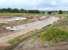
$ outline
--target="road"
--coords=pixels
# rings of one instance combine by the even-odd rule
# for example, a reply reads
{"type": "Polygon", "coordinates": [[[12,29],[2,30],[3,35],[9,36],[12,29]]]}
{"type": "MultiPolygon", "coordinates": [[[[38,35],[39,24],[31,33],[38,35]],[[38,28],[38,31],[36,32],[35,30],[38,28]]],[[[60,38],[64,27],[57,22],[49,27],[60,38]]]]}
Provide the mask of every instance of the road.
{"type": "MultiPolygon", "coordinates": [[[[7,36],[2,37],[0,38],[0,42],[7,43],[9,39],[12,39],[16,37],[27,33],[28,32],[32,31],[36,29],[41,29],[41,28],[50,24],[53,24],[54,22],[58,22],[56,21],[60,19],[57,17],[50,17],[44,20],[34,22],[22,25],[16,26],[15,29],[16,27],[16,32],[13,33],[7,36]]],[[[14,29],[14,28],[13,27],[13,29],[14,29]]]]}
{"type": "MultiPolygon", "coordinates": [[[[24,41],[19,44],[14,48],[11,50],[30,50],[32,48],[33,49],[42,47],[41,46],[40,41],[38,37],[38,34],[33,35],[35,36],[30,36],[24,40],[24,41]]],[[[53,21],[52,23],[48,21],[51,19],[52,21],[52,19],[55,20],[52,18],[53,19],[49,18],[47,19],[46,20],[46,22],[41,22],[44,23],[49,24],[53,24],[53,21]]],[[[41,28],[44,27],[40,25],[41,28]]],[[[45,26],[47,26],[46,24],[45,26]]],[[[40,29],[39,27],[38,29],[40,29]]],[[[43,23],[43,25],[44,25],[44,24],[43,23]]],[[[19,28],[20,28],[20,27],[19,26],[19,28]]],[[[47,44],[47,46],[48,46],[48,45],[47,44]]],[[[45,49],[46,49],[46,48],[45,47],[45,49]]],[[[44,21],[45,21],[45,20],[44,20],[44,21]]]]}

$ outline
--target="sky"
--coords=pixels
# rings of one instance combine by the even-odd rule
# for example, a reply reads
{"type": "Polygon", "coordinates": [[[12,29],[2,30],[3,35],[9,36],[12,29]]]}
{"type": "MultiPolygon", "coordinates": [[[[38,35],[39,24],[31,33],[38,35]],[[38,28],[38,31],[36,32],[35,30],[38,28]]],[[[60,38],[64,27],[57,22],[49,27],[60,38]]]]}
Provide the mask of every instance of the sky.
{"type": "Polygon", "coordinates": [[[21,9],[19,8],[28,9],[32,9],[45,10],[68,10],[68,0],[0,0],[0,8],[17,8],[21,9]]]}

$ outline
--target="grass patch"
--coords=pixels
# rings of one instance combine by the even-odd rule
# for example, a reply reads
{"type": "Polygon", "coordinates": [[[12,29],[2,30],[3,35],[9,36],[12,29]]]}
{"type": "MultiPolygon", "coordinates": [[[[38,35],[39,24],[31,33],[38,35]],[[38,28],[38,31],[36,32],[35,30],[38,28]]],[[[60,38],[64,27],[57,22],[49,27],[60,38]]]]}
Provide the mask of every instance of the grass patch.
{"type": "Polygon", "coordinates": [[[40,36],[43,41],[48,41],[57,42],[64,41],[68,40],[68,32],[67,32],[56,27],[51,27],[46,30],[42,32],[41,31],[41,36],[40,36]]]}
{"type": "Polygon", "coordinates": [[[39,14],[35,13],[0,13],[0,16],[12,16],[10,17],[15,16],[42,16],[47,14],[37,13],[39,14]]]}

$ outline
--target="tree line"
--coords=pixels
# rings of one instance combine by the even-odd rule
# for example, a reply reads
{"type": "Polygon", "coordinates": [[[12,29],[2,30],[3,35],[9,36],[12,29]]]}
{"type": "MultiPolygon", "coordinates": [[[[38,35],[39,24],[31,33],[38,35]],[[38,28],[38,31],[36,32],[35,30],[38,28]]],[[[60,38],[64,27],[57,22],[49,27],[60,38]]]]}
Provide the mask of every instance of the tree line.
{"type": "Polygon", "coordinates": [[[9,8],[2,8],[1,10],[0,8],[0,13],[6,13],[4,12],[9,13],[46,13],[44,11],[36,10],[29,10],[21,9],[13,8],[15,9],[9,8]]]}
{"type": "MultiPolygon", "coordinates": [[[[1,10],[0,8],[0,13],[43,13],[43,15],[46,11],[36,10],[28,10],[15,8],[14,9],[10,8],[2,8],[1,10]]],[[[62,14],[64,12],[61,10],[57,11],[47,11],[47,12],[48,14],[57,13],[58,11],[58,14],[62,14]]]]}

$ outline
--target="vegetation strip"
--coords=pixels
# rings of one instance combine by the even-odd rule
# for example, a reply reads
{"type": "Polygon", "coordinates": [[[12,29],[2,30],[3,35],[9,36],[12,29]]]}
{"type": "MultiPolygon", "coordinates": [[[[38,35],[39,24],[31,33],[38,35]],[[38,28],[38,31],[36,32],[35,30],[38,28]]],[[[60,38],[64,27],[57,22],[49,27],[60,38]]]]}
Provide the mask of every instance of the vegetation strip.
{"type": "Polygon", "coordinates": [[[8,50],[11,49],[11,50],[20,43],[27,39],[27,38],[37,35],[36,32],[35,30],[35,32],[33,31],[29,32],[28,33],[17,37],[13,39],[8,40],[8,43],[12,45],[10,46],[12,47],[8,48],[8,50]]]}

